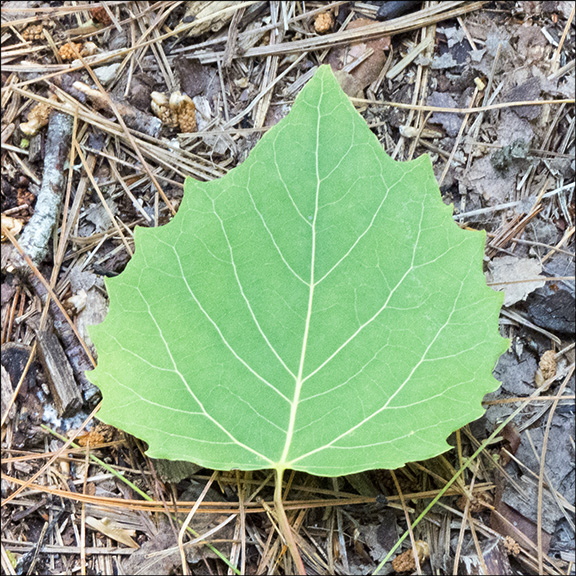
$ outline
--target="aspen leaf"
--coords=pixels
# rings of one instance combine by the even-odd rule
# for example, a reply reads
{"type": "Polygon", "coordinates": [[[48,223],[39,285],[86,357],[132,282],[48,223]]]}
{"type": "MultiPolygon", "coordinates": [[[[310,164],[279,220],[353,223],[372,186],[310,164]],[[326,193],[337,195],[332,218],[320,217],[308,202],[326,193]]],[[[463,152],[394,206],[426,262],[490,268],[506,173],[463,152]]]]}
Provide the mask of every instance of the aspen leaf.
{"type": "Polygon", "coordinates": [[[485,233],[460,229],[452,220],[452,208],[443,204],[428,156],[408,162],[393,162],[342,91],[328,66],[322,66],[301,92],[287,117],[265,134],[244,163],[211,183],[187,179],[182,205],[173,220],[163,228],[135,230],[135,254],[123,274],[106,281],[111,303],[107,318],[89,332],[98,350],[99,366],[88,376],[104,393],[99,418],[148,442],[151,457],[190,461],[218,470],[292,469],[334,477],[374,468],[395,468],[449,450],[446,438],[451,432],[482,415],[481,399],[499,385],[490,373],[508,344],[498,333],[498,317],[503,295],[487,287],[482,270],[485,233]]]}

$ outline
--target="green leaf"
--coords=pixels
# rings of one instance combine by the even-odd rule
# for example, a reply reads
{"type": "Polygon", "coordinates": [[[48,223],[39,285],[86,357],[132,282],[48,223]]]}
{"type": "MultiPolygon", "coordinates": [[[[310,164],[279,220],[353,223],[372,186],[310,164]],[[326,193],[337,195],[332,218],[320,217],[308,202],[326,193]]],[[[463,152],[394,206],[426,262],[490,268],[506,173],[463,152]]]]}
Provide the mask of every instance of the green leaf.
{"type": "Polygon", "coordinates": [[[322,66],[298,96],[289,115],[263,137],[244,163],[219,180],[205,183],[187,179],[183,202],[173,221],[160,229],[136,229],[136,253],[121,276],[107,280],[111,308],[105,321],[90,331],[98,350],[99,365],[89,378],[102,389],[104,399],[99,418],[147,441],[151,457],[192,461],[212,469],[294,469],[332,477],[375,468],[396,468],[407,462],[429,458],[450,448],[445,439],[451,432],[482,415],[481,399],[499,385],[490,372],[508,344],[497,332],[502,295],[487,288],[482,270],[485,233],[461,230],[453,221],[451,208],[443,205],[428,156],[404,164],[391,160],[338,85],[329,67],[322,66]]]}

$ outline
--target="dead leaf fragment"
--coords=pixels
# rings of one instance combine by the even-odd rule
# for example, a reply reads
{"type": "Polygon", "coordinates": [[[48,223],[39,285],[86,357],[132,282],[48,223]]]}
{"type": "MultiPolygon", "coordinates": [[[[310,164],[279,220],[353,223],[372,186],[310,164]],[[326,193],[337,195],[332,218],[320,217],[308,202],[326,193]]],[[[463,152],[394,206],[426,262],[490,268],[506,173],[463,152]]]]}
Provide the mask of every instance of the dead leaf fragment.
{"type": "Polygon", "coordinates": [[[98,287],[94,286],[86,290],[80,290],[86,294],[86,298],[84,306],[78,313],[76,320],[77,327],[80,334],[87,344],[91,345],[91,341],[88,330],[88,327],[102,322],[106,315],[108,307],[108,302],[98,287]]]}
{"type": "MultiPolygon", "coordinates": [[[[538,538],[537,508],[535,504],[538,500],[538,485],[537,481],[525,475],[519,478],[509,466],[508,471],[513,479],[515,484],[509,484],[504,477],[498,479],[496,485],[494,509],[491,514],[490,526],[502,536],[510,536],[524,548],[533,549],[538,538]]],[[[541,528],[542,548],[547,555],[557,522],[562,514],[548,488],[542,491],[542,524],[541,528]]],[[[517,454],[520,461],[526,462],[521,450],[517,454]]],[[[539,446],[533,433],[532,438],[536,446],[539,446]]],[[[526,449],[531,451],[531,447],[526,449]]]]}
{"type": "MultiPolygon", "coordinates": [[[[439,125],[443,128],[448,136],[455,137],[459,132],[461,125],[461,118],[456,114],[445,112],[435,112],[429,119],[430,124],[439,125]]],[[[455,94],[451,94],[447,92],[434,91],[428,96],[427,105],[431,106],[449,108],[457,108],[458,104],[456,100],[455,94]]]]}
{"type": "Polygon", "coordinates": [[[504,306],[510,306],[522,300],[525,300],[529,294],[545,285],[545,280],[539,275],[542,271],[542,266],[537,260],[529,258],[520,258],[513,256],[502,256],[504,257],[495,258],[488,264],[489,270],[487,274],[487,279],[494,289],[505,293],[504,306]]]}
{"type": "Polygon", "coordinates": [[[132,538],[135,534],[135,530],[129,530],[122,527],[114,521],[104,517],[102,520],[97,519],[91,516],[87,516],[85,521],[87,526],[95,530],[100,532],[106,536],[131,548],[139,548],[139,546],[132,538]]]}
{"type": "MultiPolygon", "coordinates": [[[[328,58],[330,64],[344,92],[353,97],[362,97],[364,89],[377,79],[386,61],[386,53],[390,45],[390,37],[383,37],[378,39],[354,44],[336,48],[331,51],[328,58]],[[365,55],[369,51],[373,51],[361,63],[349,70],[346,68],[365,55]]],[[[374,24],[372,20],[364,18],[359,18],[350,23],[348,30],[355,29],[374,24]]]]}
{"type": "MultiPolygon", "coordinates": [[[[393,569],[397,572],[412,572],[417,569],[412,548],[410,548],[395,558],[392,563],[393,569]]],[[[416,541],[415,546],[418,556],[419,562],[421,563],[428,558],[430,554],[429,545],[423,541],[416,541]]]]}
{"type": "Polygon", "coordinates": [[[509,423],[504,428],[501,433],[503,440],[503,446],[500,452],[500,462],[502,466],[506,466],[509,462],[511,458],[511,455],[515,455],[521,443],[521,436],[517,429],[513,424],[509,423]]]}
{"type": "Polygon", "coordinates": [[[465,554],[461,557],[461,569],[460,574],[472,575],[491,574],[498,574],[504,576],[513,574],[503,539],[499,537],[495,537],[481,543],[481,547],[482,563],[476,549],[468,549],[465,554]],[[486,571],[483,570],[485,565],[486,571]]]}
{"type": "Polygon", "coordinates": [[[180,553],[177,546],[176,538],[168,522],[165,518],[159,518],[159,528],[157,532],[148,534],[148,540],[143,543],[141,548],[133,553],[123,562],[124,574],[141,575],[154,575],[161,576],[174,574],[177,567],[181,565],[180,553]]]}
{"type": "Polygon", "coordinates": [[[3,231],[6,229],[14,236],[18,235],[21,231],[23,226],[22,220],[16,219],[11,217],[1,213],[1,225],[2,229],[1,240],[3,242],[7,239],[3,231]]]}

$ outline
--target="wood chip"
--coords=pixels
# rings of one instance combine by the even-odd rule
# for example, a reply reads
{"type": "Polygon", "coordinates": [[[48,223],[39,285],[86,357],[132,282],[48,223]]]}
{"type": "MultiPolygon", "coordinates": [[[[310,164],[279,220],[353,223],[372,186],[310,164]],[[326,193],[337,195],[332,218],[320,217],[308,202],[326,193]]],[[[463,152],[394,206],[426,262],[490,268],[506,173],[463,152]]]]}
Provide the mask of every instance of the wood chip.
{"type": "Polygon", "coordinates": [[[59,340],[52,330],[37,331],[37,337],[39,356],[46,370],[46,374],[56,405],[59,416],[68,416],[72,415],[78,411],[82,405],[82,399],[73,375],[72,369],[62,347],[59,340]]]}

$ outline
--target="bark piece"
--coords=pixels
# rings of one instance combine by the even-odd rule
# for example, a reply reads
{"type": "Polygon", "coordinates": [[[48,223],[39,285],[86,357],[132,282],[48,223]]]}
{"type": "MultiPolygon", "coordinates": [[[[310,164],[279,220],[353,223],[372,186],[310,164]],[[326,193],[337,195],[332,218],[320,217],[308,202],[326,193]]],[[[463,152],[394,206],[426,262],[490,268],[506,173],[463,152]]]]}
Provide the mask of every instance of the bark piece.
{"type": "Polygon", "coordinates": [[[187,35],[193,37],[199,36],[209,31],[215,32],[221,29],[232,17],[235,12],[232,11],[222,14],[221,11],[234,6],[237,3],[233,1],[202,1],[188,3],[186,13],[182,21],[183,24],[196,23],[187,29],[187,35]]]}
{"type": "Polygon", "coordinates": [[[79,410],[82,405],[82,399],[71,368],[60,342],[55,334],[52,330],[43,330],[36,333],[38,345],[39,356],[46,369],[46,374],[55,401],[59,416],[70,416],[79,410]]]}
{"type": "Polygon", "coordinates": [[[527,301],[527,310],[532,321],[539,326],[548,330],[568,334],[573,334],[576,328],[575,319],[575,300],[573,295],[567,290],[561,289],[555,292],[545,287],[534,292],[527,301]]]}
{"type": "MultiPolygon", "coordinates": [[[[0,367],[1,371],[1,418],[4,419],[4,415],[8,410],[8,404],[14,392],[10,376],[2,364],[0,367]]],[[[15,413],[15,409],[14,405],[10,408],[10,413],[7,418],[12,419],[15,413]]]]}
{"type": "MultiPolygon", "coordinates": [[[[88,381],[84,372],[93,368],[90,361],[67,321],[55,302],[51,298],[49,306],[54,325],[54,329],[65,348],[65,354],[72,368],[77,381],[80,385],[84,395],[85,401],[93,408],[100,398],[100,393],[98,388],[88,381]]],[[[47,290],[34,274],[30,274],[28,278],[28,282],[36,294],[41,300],[44,305],[47,300],[47,290]]]]}
{"type": "Polygon", "coordinates": [[[382,2],[376,14],[376,20],[383,21],[399,17],[407,13],[415,11],[422,2],[418,1],[390,1],[386,2],[382,2]]]}
{"type": "MultiPolygon", "coordinates": [[[[503,538],[495,537],[482,544],[482,554],[485,565],[487,569],[487,574],[499,574],[505,576],[513,573],[504,544],[503,538]]],[[[480,575],[484,573],[480,560],[475,551],[461,557],[461,573],[468,575],[480,575]]]]}
{"type": "MultiPolygon", "coordinates": [[[[8,342],[1,345],[1,361],[2,367],[6,370],[12,384],[12,389],[17,386],[23,374],[25,367],[28,362],[32,348],[30,346],[16,342],[8,342]]],[[[34,365],[33,363],[28,371],[19,393],[20,397],[25,397],[29,389],[35,386],[36,382],[34,365]]],[[[2,400],[7,402],[10,397],[5,398],[4,393],[4,388],[2,388],[2,400]]]]}

